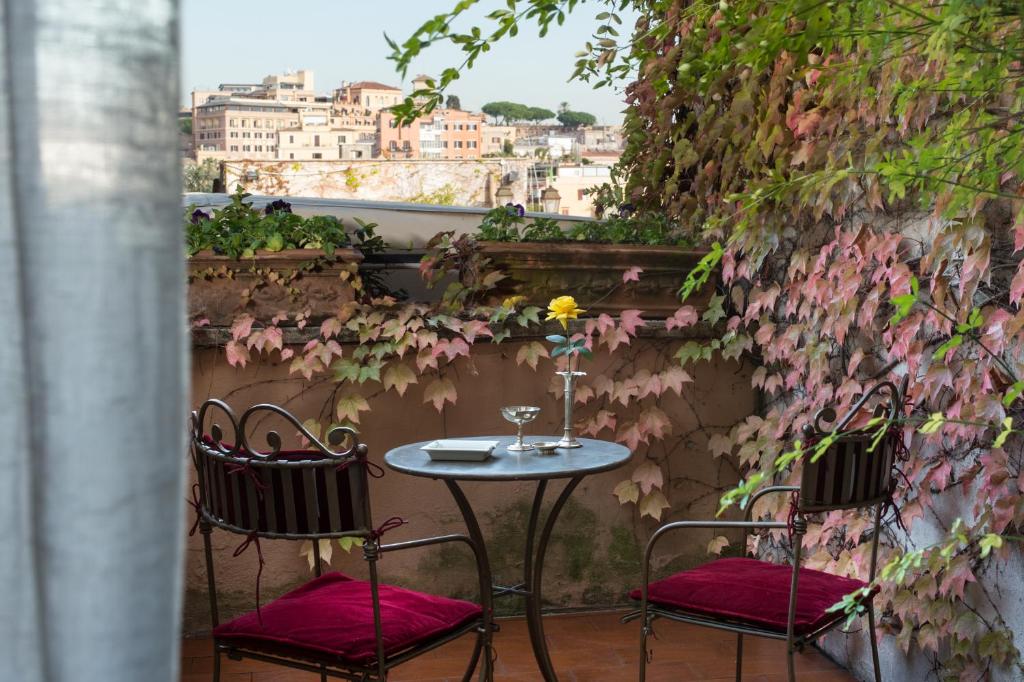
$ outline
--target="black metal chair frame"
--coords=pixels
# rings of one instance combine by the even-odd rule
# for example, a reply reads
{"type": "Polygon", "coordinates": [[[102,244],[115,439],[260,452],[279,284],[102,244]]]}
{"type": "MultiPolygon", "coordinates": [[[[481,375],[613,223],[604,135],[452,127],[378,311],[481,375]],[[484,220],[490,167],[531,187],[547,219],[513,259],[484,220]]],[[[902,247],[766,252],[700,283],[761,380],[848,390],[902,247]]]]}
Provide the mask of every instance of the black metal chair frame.
{"type": "MultiPolygon", "coordinates": [[[[835,456],[835,445],[815,463],[805,462],[800,486],[772,486],[761,489],[752,496],[747,507],[744,521],[682,521],[665,524],[653,534],[645,549],[642,576],[640,610],[625,616],[624,621],[639,619],[641,623],[640,682],[646,680],[647,640],[653,631],[652,624],[656,617],[729,631],[737,633],[736,680],[741,681],[742,667],[743,635],[749,635],[786,640],[789,681],[796,681],[794,653],[843,622],[842,616],[811,632],[798,634],[794,630],[802,540],[807,530],[807,514],[873,507],[874,527],[871,539],[869,583],[875,579],[883,509],[891,501],[890,486],[895,454],[885,440],[876,447],[875,455],[882,458],[882,464],[873,472],[877,479],[857,487],[855,481],[836,481],[837,472],[832,467],[830,480],[834,485],[856,493],[841,502],[814,495],[812,491],[820,490],[821,477],[828,476],[835,456]],[[676,529],[743,529],[743,548],[750,530],[792,528],[793,559],[786,633],[650,603],[648,596],[652,553],[658,540],[676,529]],[[779,494],[798,494],[793,524],[777,521],[752,521],[753,505],[764,495],[779,494]],[[857,489],[870,494],[857,495],[857,489]]],[[[844,430],[873,396],[884,390],[890,394],[886,420],[889,427],[896,423],[902,411],[908,381],[905,377],[899,389],[890,381],[879,382],[864,394],[844,417],[826,432],[821,422],[835,422],[836,414],[830,407],[819,411],[812,425],[803,427],[808,443],[830,432],[841,435],[839,442],[848,443],[854,440],[871,441],[871,434],[842,434],[844,430]]],[[[873,595],[862,600],[868,618],[873,670],[876,682],[881,680],[875,628],[873,595]]]]}
{"type": "MultiPolygon", "coordinates": [[[[238,534],[263,539],[308,540],[312,542],[315,575],[320,577],[322,570],[319,540],[347,537],[361,538],[364,558],[368,565],[377,653],[373,665],[357,665],[338,657],[294,646],[214,638],[214,658],[213,681],[220,681],[221,655],[237,660],[249,658],[320,674],[322,682],[329,677],[361,682],[384,681],[392,668],[471,632],[476,632],[476,643],[462,680],[469,682],[483,655],[479,679],[491,679],[493,621],[491,577],[480,547],[467,535],[451,534],[382,545],[371,521],[367,449],[350,427],[336,427],[327,434],[328,443],[337,448],[348,441],[350,447],[341,451],[334,451],[313,435],[289,412],[273,404],[258,404],[249,408],[238,419],[227,403],[212,398],[191,414],[191,453],[198,477],[198,528],[202,536],[207,573],[212,627],[220,625],[211,535],[214,527],[238,534]],[[395,654],[385,655],[383,640],[377,562],[386,553],[453,542],[464,543],[473,551],[478,571],[482,615],[452,631],[395,654]],[[260,531],[256,522],[243,526],[229,522],[211,509],[207,482],[204,478],[205,464],[210,461],[251,468],[255,472],[275,470],[307,470],[348,468],[355,476],[353,504],[361,521],[356,528],[324,527],[319,516],[315,525],[322,530],[305,532],[260,531]],[[306,449],[320,453],[320,459],[279,459],[283,443],[277,431],[267,431],[266,439],[271,451],[261,452],[250,446],[246,426],[254,416],[269,414],[284,418],[312,444],[306,449]],[[207,415],[214,408],[229,418],[234,435],[232,446],[225,446],[223,428],[213,423],[208,436],[203,430],[207,415]]],[[[238,476],[238,485],[249,487],[249,495],[257,495],[254,482],[247,476],[238,476]]]]}

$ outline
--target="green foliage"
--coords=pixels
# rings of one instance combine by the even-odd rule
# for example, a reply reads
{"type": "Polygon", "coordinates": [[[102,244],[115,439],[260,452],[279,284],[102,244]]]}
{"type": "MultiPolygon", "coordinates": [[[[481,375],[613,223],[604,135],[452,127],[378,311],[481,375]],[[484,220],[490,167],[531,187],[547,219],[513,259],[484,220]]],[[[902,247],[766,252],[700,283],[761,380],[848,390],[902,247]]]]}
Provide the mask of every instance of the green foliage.
{"type": "Polygon", "coordinates": [[[183,169],[183,188],[185,192],[211,192],[213,188],[213,183],[220,175],[220,167],[218,162],[211,158],[207,158],[200,165],[190,160],[185,162],[183,169]]]}
{"type": "Polygon", "coordinates": [[[593,115],[586,112],[567,110],[562,110],[557,115],[557,120],[564,126],[573,129],[582,127],[595,125],[597,118],[593,115]]]}
{"type": "Polygon", "coordinates": [[[456,204],[458,188],[451,183],[447,183],[438,189],[428,193],[421,193],[413,196],[408,199],[409,202],[436,205],[452,206],[456,204]]]}
{"type": "Polygon", "coordinates": [[[497,101],[484,104],[481,108],[481,112],[500,120],[504,123],[517,122],[538,122],[556,117],[555,113],[547,109],[506,101],[497,101]]]}
{"type": "Polygon", "coordinates": [[[478,238],[485,241],[510,242],[572,242],[691,246],[693,241],[678,231],[664,216],[657,214],[645,214],[623,217],[617,214],[600,221],[586,221],[574,223],[564,232],[555,219],[545,218],[528,219],[519,215],[514,207],[496,207],[487,213],[479,227],[478,238]]]}
{"type": "Polygon", "coordinates": [[[246,199],[250,196],[239,186],[228,205],[213,211],[211,215],[190,206],[184,213],[187,251],[190,256],[205,249],[236,259],[252,257],[258,251],[276,252],[286,249],[321,249],[330,257],[336,248],[355,245],[367,254],[382,252],[386,245],[381,237],[375,233],[376,224],[356,220],[356,226],[349,234],[340,220],[332,216],[303,217],[291,212],[284,202],[273,202],[266,211],[255,209],[246,199]]]}
{"type": "Polygon", "coordinates": [[[460,98],[457,95],[449,94],[446,99],[446,108],[456,110],[462,110],[460,98]]]}
{"type": "Polygon", "coordinates": [[[192,135],[193,129],[193,121],[191,117],[186,118],[179,118],[179,128],[180,132],[186,135],[192,135]]]}

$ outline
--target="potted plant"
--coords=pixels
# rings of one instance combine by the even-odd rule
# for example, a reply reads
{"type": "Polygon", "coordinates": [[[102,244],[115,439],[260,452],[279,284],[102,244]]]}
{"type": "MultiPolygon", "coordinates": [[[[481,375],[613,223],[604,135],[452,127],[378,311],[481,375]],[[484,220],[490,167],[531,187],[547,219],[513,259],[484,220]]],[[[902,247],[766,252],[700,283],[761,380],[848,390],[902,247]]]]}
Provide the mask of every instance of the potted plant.
{"type": "MultiPolygon", "coordinates": [[[[571,290],[595,313],[617,314],[627,309],[641,309],[648,313],[671,315],[680,305],[678,291],[686,276],[708,252],[698,248],[663,217],[654,214],[634,215],[626,204],[603,219],[578,223],[566,231],[553,219],[540,217],[527,220],[521,206],[511,204],[491,210],[484,219],[477,235],[480,251],[508,276],[498,284],[495,297],[524,296],[529,303],[543,305],[558,292],[571,290]]],[[[710,289],[706,286],[688,299],[698,307],[708,299],[710,289]]]]}
{"type": "Polygon", "coordinates": [[[384,250],[383,240],[374,234],[375,225],[358,222],[358,227],[350,233],[338,218],[331,216],[302,217],[292,212],[289,203],[278,199],[259,211],[246,201],[249,195],[238,189],[229,204],[210,213],[190,207],[185,215],[189,269],[189,311],[192,318],[205,318],[213,326],[228,326],[240,312],[247,312],[258,318],[271,318],[283,310],[304,310],[306,319],[313,320],[334,314],[340,305],[355,299],[366,282],[357,275],[365,254],[384,250]]]}

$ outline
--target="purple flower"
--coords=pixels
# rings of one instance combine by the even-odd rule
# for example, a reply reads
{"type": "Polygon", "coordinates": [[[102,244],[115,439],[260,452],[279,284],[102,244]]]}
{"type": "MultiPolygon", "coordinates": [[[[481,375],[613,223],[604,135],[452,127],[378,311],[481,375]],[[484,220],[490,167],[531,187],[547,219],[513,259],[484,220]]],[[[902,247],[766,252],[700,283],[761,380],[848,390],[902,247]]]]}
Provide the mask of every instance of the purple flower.
{"type": "Polygon", "coordinates": [[[272,202],[265,207],[265,214],[269,215],[277,211],[288,213],[292,213],[291,204],[283,200],[279,199],[272,202]]]}
{"type": "Polygon", "coordinates": [[[521,217],[525,217],[525,207],[521,204],[514,204],[510,202],[505,205],[511,215],[521,217]]]}
{"type": "Polygon", "coordinates": [[[206,213],[200,209],[196,209],[191,215],[190,219],[192,224],[197,225],[202,221],[210,219],[210,215],[206,213]]]}

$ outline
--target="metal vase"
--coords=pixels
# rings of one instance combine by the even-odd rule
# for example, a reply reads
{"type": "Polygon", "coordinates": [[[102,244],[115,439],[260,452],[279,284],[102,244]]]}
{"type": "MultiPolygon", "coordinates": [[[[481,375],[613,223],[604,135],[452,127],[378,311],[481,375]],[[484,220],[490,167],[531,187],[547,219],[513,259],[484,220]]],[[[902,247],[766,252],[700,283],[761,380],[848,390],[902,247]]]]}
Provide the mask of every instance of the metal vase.
{"type": "Polygon", "coordinates": [[[563,435],[557,446],[560,448],[576,448],[583,446],[576,440],[573,429],[573,417],[574,395],[576,380],[580,377],[586,376],[586,372],[576,371],[560,371],[556,373],[564,378],[564,426],[563,435]]]}

